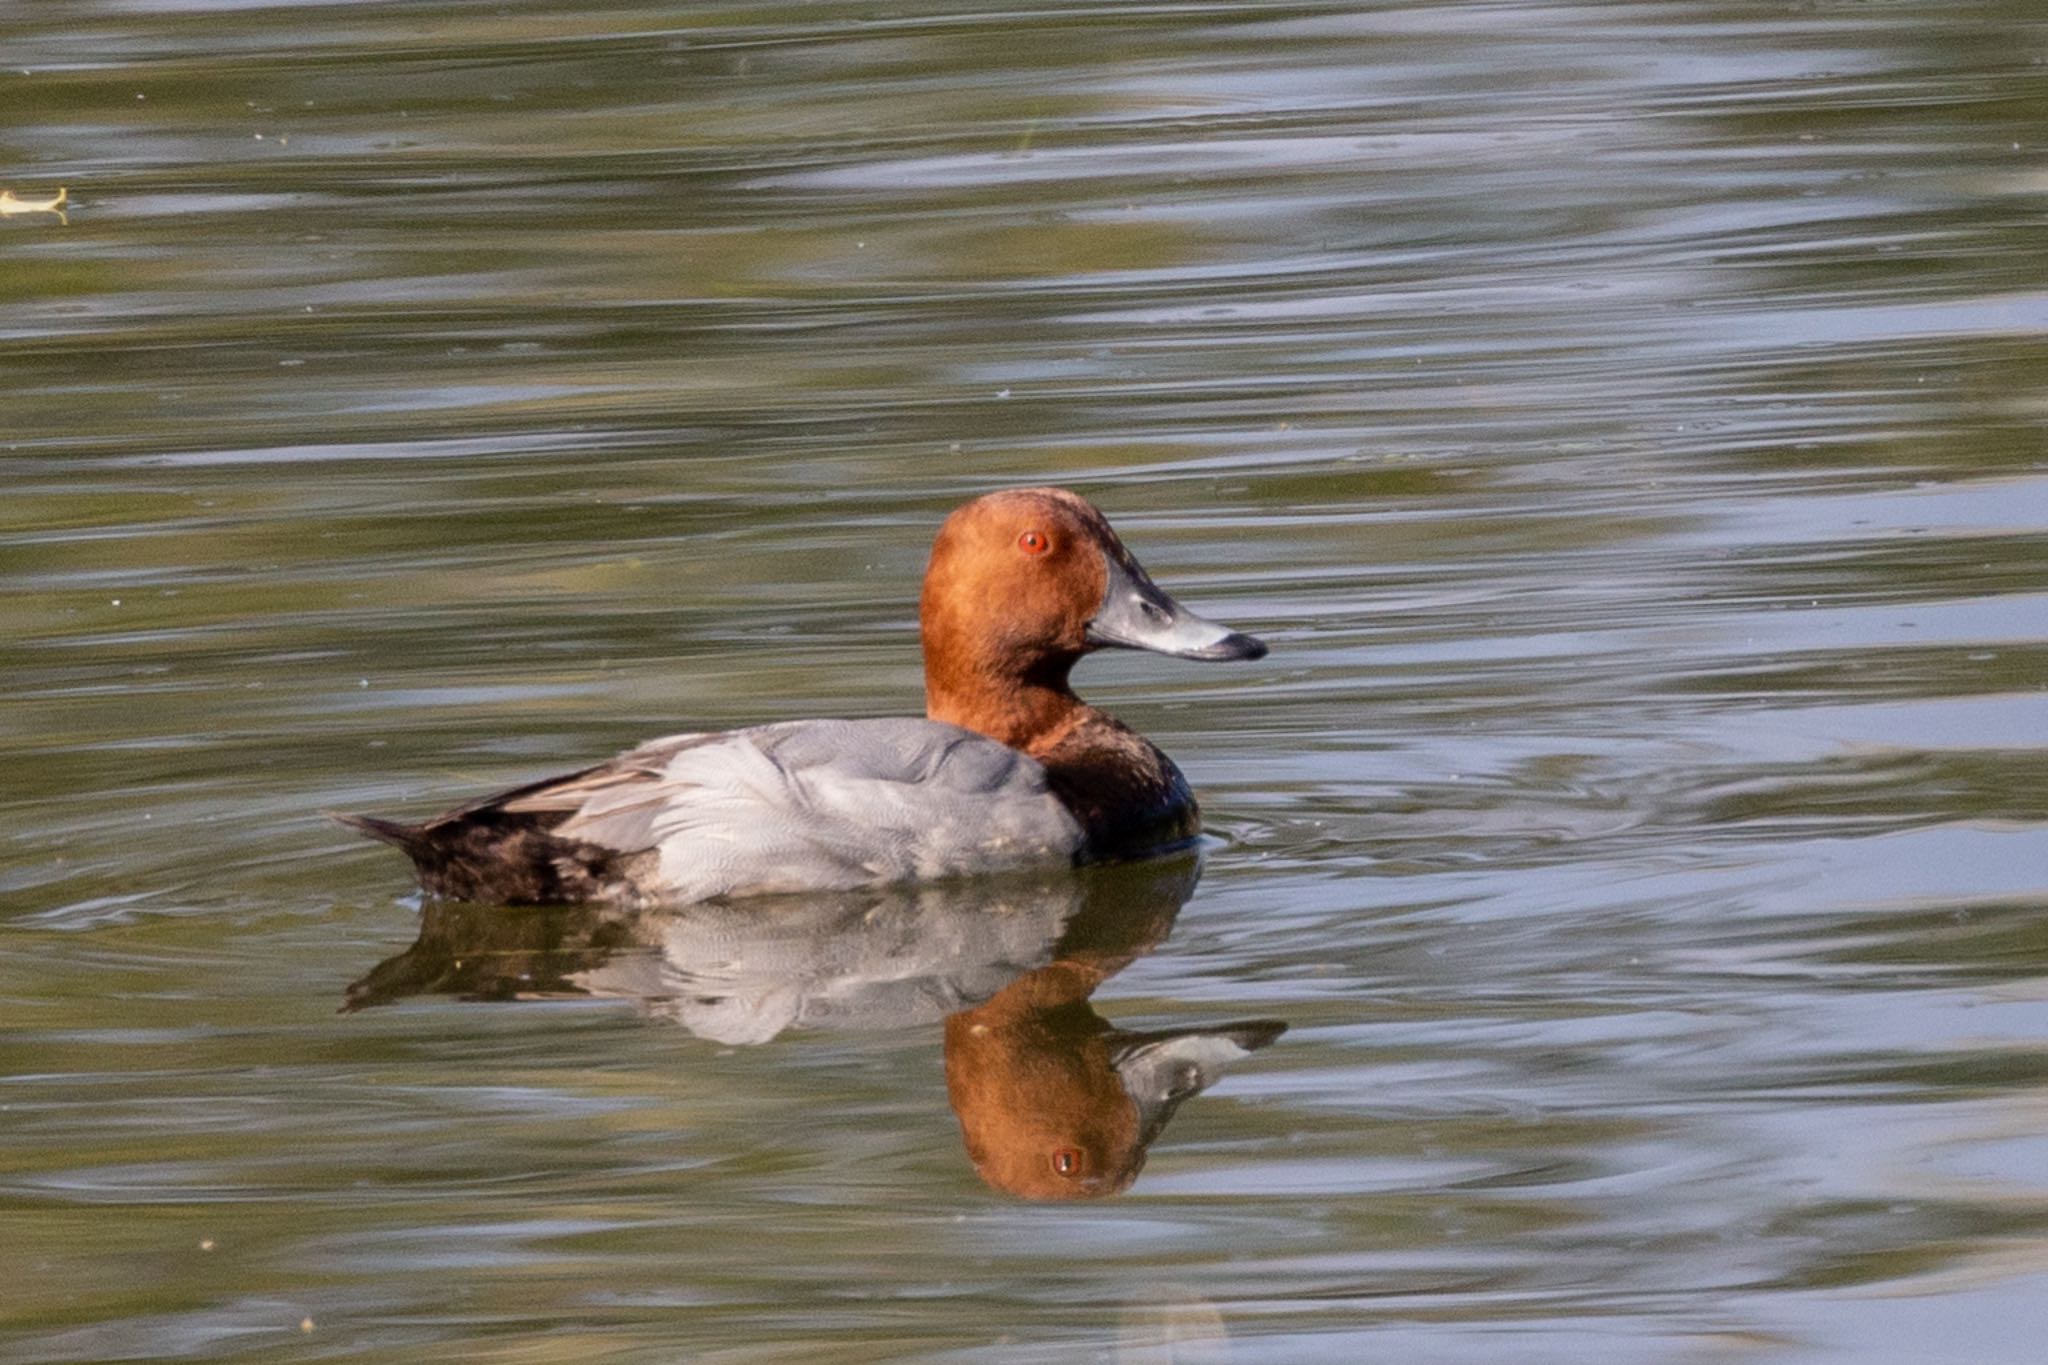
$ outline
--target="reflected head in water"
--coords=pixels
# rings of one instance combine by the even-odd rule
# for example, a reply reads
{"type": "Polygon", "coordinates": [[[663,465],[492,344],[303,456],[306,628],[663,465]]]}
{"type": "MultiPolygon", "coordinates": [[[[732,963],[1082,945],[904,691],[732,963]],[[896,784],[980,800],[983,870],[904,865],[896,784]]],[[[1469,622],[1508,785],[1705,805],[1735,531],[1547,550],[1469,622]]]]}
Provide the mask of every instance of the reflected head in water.
{"type": "Polygon", "coordinates": [[[1091,909],[1069,920],[1045,965],[1019,976],[986,1002],[946,1019],[944,1046],[948,1094],[970,1158],[985,1183],[1029,1200],[1104,1198],[1128,1188],[1143,1166],[1147,1152],[1181,1103],[1219,1080],[1225,1067],[1273,1041],[1287,1026],[1274,1020],[1239,1021],[1211,1027],[1133,1033],[1112,1027],[1088,1002],[1099,986],[1162,941],[1193,887],[1192,875],[1184,884],[1129,882],[1100,878],[1091,909]],[[1130,915],[1149,895],[1170,900],[1165,914],[1130,915]]]}
{"type": "Polygon", "coordinates": [[[1028,1198],[1093,1198],[1126,1189],[1177,1105],[1217,1080],[1223,1067],[1277,1037],[1285,1025],[1264,1021],[1144,1033],[1115,1030],[1087,1002],[1101,983],[1163,941],[1200,875],[1197,857],[1182,857],[1081,873],[878,889],[864,893],[653,909],[595,905],[527,908],[430,902],[414,945],[372,968],[348,988],[345,1012],[430,993],[501,1002],[588,997],[632,1000],[645,1013],[722,1044],[761,1044],[791,1029],[896,1029],[943,1024],[947,1091],[976,1170],[992,1186],[1028,1198]]]}
{"type": "Polygon", "coordinates": [[[945,1023],[945,1057],[948,1091],[970,1158],[986,1183],[1024,1198],[1058,1200],[1104,1197],[1127,1189],[1142,1167],[1148,1150],[1180,1103],[1217,1081],[1225,1066],[1274,1041],[1286,1028],[1279,1020],[1242,1021],[1213,1028],[1133,1033],[1114,1028],[1086,1003],[1100,977],[1078,963],[1058,962],[1021,977],[985,1005],[953,1015],[945,1023]]]}

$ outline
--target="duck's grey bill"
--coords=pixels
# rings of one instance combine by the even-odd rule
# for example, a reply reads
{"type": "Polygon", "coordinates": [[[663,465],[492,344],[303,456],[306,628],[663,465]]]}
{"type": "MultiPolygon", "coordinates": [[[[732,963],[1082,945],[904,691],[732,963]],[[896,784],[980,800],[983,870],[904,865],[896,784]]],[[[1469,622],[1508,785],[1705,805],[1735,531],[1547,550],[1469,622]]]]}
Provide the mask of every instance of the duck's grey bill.
{"type": "Polygon", "coordinates": [[[1149,1145],[1182,1101],[1214,1084],[1230,1066],[1269,1044],[1286,1031],[1286,1024],[1275,1019],[1237,1022],[1212,1030],[1180,1030],[1140,1034],[1113,1033],[1110,1052],[1123,1088],[1139,1110],[1141,1143],[1149,1145]]]}
{"type": "Polygon", "coordinates": [[[1200,660],[1256,660],[1268,653],[1264,642],[1193,614],[1156,586],[1139,564],[1105,553],[1107,580],[1102,604],[1087,629],[1087,640],[1094,645],[1143,649],[1181,658],[1200,660]]]}

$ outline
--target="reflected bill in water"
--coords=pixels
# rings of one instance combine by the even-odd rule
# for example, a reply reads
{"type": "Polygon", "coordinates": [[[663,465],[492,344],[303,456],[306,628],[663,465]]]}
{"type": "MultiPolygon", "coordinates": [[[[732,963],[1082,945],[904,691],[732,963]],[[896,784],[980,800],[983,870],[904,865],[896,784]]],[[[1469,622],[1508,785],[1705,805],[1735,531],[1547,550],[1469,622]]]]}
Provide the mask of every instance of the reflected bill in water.
{"type": "Polygon", "coordinates": [[[511,907],[429,901],[415,943],[348,986],[344,1012],[434,993],[482,1002],[592,997],[630,1000],[648,1014],[720,1044],[763,1044],[794,1028],[884,1029],[941,1024],[948,1094],[974,1167],[990,1186],[1029,1199],[1098,1198],[1128,1189],[1176,1108],[1286,1029],[1278,1020],[1237,1021],[1214,1027],[1134,1032],[1114,1028],[1089,1002],[1101,984],[1163,942],[1200,876],[1198,857],[1025,878],[878,888],[866,892],[656,909],[597,905],[511,907]]]}

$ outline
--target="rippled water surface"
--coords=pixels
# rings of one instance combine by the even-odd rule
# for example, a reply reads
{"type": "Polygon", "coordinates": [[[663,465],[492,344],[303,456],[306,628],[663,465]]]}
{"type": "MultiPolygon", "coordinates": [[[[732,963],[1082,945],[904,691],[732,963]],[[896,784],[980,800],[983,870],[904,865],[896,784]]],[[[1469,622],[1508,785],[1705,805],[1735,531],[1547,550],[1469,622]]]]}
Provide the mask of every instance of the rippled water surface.
{"type": "Polygon", "coordinates": [[[2048,1324],[2048,20],[2036,0],[1067,4],[39,0],[0,7],[0,188],[68,205],[0,220],[0,1358],[561,1361],[2035,1361],[2048,1324]],[[420,814],[678,729],[917,709],[916,582],[935,521],[964,497],[1016,482],[1069,484],[1102,504],[1163,585],[1274,646],[1261,663],[1204,666],[1130,654],[1083,664],[1082,690],[1159,740],[1204,794],[1212,839],[1191,897],[1100,876],[978,903],[812,906],[714,992],[661,926],[422,914],[398,858],[321,820],[325,808],[420,814]],[[943,1015],[1036,1027],[1001,983],[1030,968],[1088,1040],[1279,1019],[1290,1028],[1181,1107],[1127,1192],[1091,1203],[1027,1203],[976,1178],[968,1043],[943,1015]]]}

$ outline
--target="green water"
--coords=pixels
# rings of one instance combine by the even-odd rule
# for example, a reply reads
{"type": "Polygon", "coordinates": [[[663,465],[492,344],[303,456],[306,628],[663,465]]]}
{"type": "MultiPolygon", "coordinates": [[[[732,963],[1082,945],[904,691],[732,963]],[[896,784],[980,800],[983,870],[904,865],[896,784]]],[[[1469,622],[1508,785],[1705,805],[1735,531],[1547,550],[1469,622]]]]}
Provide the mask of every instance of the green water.
{"type": "MultiPolygon", "coordinates": [[[[0,222],[0,1359],[474,1361],[2033,1362],[2048,1325],[2048,17],[2034,1],[999,5],[38,0],[0,7],[0,188],[70,204],[0,222]],[[1118,1030],[1290,1024],[1172,1119],[1127,1193],[1081,1205],[1022,1203],[978,1180],[951,1109],[937,1020],[808,1016],[759,1044],[694,1034],[648,992],[453,982],[344,1014],[345,993],[422,932],[399,859],[322,821],[329,807],[416,815],[680,729],[917,709],[916,580],[936,520],[982,490],[1065,483],[1101,504],[1164,587],[1274,646],[1256,665],[1099,657],[1078,683],[1173,754],[1202,795],[1213,837],[1194,893],[1087,1004],[1118,1030]]],[[[1027,934],[993,954],[1022,970],[1054,951],[1027,934]]]]}

